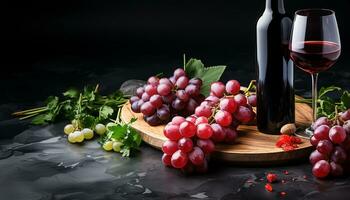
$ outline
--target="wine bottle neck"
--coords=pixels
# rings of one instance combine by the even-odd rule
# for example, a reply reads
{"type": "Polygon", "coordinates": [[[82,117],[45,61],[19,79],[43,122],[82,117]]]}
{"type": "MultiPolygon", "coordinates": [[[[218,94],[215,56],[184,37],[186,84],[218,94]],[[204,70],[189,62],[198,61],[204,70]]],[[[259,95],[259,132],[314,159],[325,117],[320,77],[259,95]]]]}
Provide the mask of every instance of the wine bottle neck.
{"type": "Polygon", "coordinates": [[[269,10],[274,12],[278,12],[283,14],[285,13],[284,4],[284,0],[266,0],[266,8],[264,9],[269,10]]]}

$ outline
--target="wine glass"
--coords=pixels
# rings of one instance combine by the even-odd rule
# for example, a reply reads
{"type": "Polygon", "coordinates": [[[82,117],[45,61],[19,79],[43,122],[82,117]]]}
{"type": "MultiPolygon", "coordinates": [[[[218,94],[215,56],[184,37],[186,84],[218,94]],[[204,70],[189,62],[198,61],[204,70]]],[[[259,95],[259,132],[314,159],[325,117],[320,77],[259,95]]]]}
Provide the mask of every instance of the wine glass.
{"type": "MultiPolygon", "coordinates": [[[[327,9],[304,9],[302,10],[296,11],[292,29],[291,37],[289,47],[291,60],[292,59],[297,67],[311,74],[312,80],[312,102],[313,114],[312,123],[314,123],[317,118],[317,85],[318,73],[326,70],[333,66],[339,57],[341,52],[340,38],[336,19],[334,11],[327,9]]],[[[313,132],[312,128],[310,127],[300,134],[300,136],[308,137],[312,136],[313,132]]]]}

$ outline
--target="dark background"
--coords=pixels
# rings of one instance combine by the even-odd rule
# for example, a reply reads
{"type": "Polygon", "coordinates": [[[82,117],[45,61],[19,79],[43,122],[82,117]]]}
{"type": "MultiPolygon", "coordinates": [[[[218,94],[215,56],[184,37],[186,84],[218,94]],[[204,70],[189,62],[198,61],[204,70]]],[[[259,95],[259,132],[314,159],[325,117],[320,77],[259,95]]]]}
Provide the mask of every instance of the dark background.
{"type": "MultiPolygon", "coordinates": [[[[183,52],[189,57],[201,58],[206,65],[228,64],[228,69],[224,75],[223,79],[236,78],[246,84],[249,80],[254,78],[255,62],[255,24],[264,9],[265,0],[255,0],[179,1],[164,0],[112,1],[95,1],[81,0],[69,1],[55,0],[47,1],[39,0],[37,1],[11,1],[3,3],[4,16],[2,20],[2,31],[6,35],[1,37],[4,52],[2,61],[0,87],[2,95],[0,103],[22,103],[31,104],[40,100],[51,94],[57,94],[69,86],[79,87],[88,83],[101,83],[104,89],[110,90],[118,88],[123,81],[133,78],[144,79],[151,75],[162,71],[168,74],[177,66],[181,66],[183,52]]],[[[348,67],[350,29],[348,25],[350,2],[346,0],[285,0],[286,11],[293,14],[296,9],[320,7],[336,10],[342,42],[342,55],[337,65],[324,75],[321,75],[321,84],[338,84],[347,87],[347,82],[335,82],[342,77],[334,77],[336,72],[346,72],[348,67]]],[[[298,79],[308,79],[307,75],[296,69],[296,88],[311,88],[306,82],[298,83],[298,79]]]]}

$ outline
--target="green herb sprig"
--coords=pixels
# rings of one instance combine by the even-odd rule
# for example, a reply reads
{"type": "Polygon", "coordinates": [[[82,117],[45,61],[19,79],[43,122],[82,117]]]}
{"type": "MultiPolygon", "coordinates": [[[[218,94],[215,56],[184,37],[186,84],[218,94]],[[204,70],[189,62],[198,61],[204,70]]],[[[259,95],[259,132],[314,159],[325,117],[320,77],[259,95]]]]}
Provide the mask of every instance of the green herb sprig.
{"type": "MultiPolygon", "coordinates": [[[[328,118],[333,120],[336,119],[338,113],[341,112],[345,111],[350,108],[350,92],[339,87],[334,86],[331,86],[327,87],[322,87],[319,91],[319,93],[317,101],[318,106],[317,109],[317,117],[321,117],[324,116],[328,118]]],[[[301,103],[306,103],[310,104],[312,103],[312,99],[306,99],[296,98],[296,102],[301,103]]]]}
{"type": "Polygon", "coordinates": [[[73,121],[77,124],[79,128],[93,128],[98,123],[104,123],[108,122],[110,118],[114,118],[118,110],[127,100],[128,96],[122,94],[122,92],[118,91],[106,96],[99,93],[99,85],[94,86],[96,87],[87,86],[81,91],[74,89],[70,89],[63,93],[62,97],[54,96],[49,96],[45,102],[45,106],[13,113],[13,115],[22,120],[25,119],[32,118],[32,124],[39,125],[56,122],[60,120],[66,120],[73,121]]]}

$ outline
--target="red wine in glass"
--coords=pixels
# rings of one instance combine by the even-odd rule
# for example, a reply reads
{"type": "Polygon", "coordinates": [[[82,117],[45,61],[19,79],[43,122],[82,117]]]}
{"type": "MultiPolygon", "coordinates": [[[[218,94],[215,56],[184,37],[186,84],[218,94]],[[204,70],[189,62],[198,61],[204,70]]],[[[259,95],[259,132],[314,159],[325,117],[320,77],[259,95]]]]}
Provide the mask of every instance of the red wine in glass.
{"type": "Polygon", "coordinates": [[[328,70],[332,66],[333,66],[339,57],[341,52],[340,46],[336,43],[328,41],[305,41],[295,47],[291,51],[291,57],[296,65],[301,69],[307,72],[312,74],[317,73],[328,70]],[[296,47],[300,46],[300,48],[296,47]]]}

